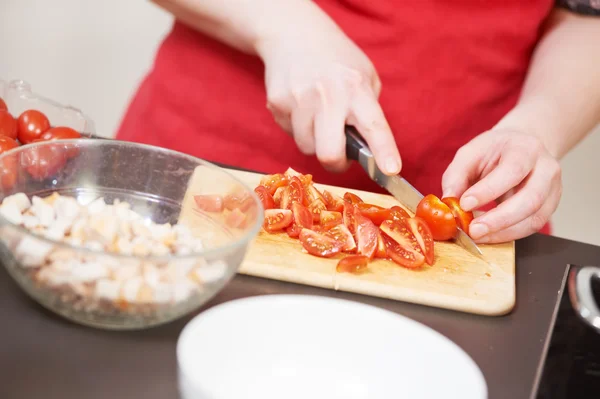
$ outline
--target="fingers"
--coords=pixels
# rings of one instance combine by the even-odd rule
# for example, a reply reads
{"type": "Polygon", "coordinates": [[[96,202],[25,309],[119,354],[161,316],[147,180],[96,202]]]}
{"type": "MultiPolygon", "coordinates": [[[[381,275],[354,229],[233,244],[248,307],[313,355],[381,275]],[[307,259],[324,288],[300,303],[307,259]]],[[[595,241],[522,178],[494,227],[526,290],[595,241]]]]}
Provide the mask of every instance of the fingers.
{"type": "Polygon", "coordinates": [[[311,155],[315,154],[316,148],[315,148],[314,125],[314,107],[304,102],[299,104],[292,112],[291,117],[291,124],[293,136],[300,151],[306,155],[311,155]]]}
{"type": "Polygon", "coordinates": [[[400,155],[395,140],[381,108],[376,98],[372,92],[363,89],[356,92],[356,94],[352,99],[348,121],[349,124],[354,125],[366,141],[370,148],[374,156],[378,166],[383,172],[389,175],[394,175],[399,173],[402,166],[400,155]]]}
{"type": "Polygon", "coordinates": [[[456,155],[445,171],[442,177],[442,183],[443,197],[456,197],[460,198],[467,189],[472,181],[478,177],[482,152],[476,142],[471,142],[457,151],[456,155]]]}

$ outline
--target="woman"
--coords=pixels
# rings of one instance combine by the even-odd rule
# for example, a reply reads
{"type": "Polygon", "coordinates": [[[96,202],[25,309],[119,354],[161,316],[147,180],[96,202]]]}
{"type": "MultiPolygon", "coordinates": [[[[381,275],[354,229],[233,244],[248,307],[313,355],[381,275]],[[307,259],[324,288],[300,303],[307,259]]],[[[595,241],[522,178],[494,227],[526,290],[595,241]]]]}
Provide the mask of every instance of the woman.
{"type": "Polygon", "coordinates": [[[458,196],[467,211],[497,202],[501,204],[475,219],[469,230],[473,238],[482,243],[500,242],[524,237],[543,228],[559,203],[561,188],[559,159],[592,129],[600,117],[600,19],[577,11],[593,14],[600,9],[597,0],[557,6],[553,0],[445,1],[277,0],[153,0],[176,16],[177,22],[157,53],[154,67],[141,86],[126,115],[117,137],[175,149],[213,161],[270,173],[281,172],[289,166],[304,173],[312,173],[317,182],[371,190],[379,190],[356,165],[347,165],[343,124],[353,124],[367,140],[381,169],[389,174],[401,173],[422,192],[458,196]]]}

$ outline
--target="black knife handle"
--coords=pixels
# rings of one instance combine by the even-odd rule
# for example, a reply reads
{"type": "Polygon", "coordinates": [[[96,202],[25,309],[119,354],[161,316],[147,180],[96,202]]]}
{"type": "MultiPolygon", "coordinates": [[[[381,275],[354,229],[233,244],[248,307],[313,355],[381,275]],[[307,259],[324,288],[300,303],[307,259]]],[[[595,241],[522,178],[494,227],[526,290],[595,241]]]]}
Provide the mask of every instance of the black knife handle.
{"type": "Polygon", "coordinates": [[[362,149],[366,149],[370,151],[367,144],[359,133],[354,126],[349,125],[345,125],[346,147],[346,155],[349,160],[359,161],[359,154],[362,149]]]}

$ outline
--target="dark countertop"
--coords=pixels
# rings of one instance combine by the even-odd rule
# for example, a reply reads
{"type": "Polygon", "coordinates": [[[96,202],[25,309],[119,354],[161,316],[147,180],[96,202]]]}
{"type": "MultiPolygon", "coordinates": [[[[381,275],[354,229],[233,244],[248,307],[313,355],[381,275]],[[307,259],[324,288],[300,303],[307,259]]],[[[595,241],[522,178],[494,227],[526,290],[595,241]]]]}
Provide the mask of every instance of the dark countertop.
{"type": "MultiPolygon", "coordinates": [[[[193,315],[167,325],[140,332],[107,332],[78,326],[54,316],[27,298],[1,269],[0,277],[0,398],[36,399],[123,398],[177,398],[175,345],[180,331],[193,315]]],[[[470,354],[482,370],[488,385],[490,399],[517,399],[534,397],[565,276],[568,264],[600,264],[600,247],[593,246],[547,236],[535,235],[517,242],[517,305],[511,314],[501,317],[484,317],[382,299],[239,275],[204,308],[237,298],[258,295],[283,293],[314,294],[350,299],[381,307],[408,316],[433,328],[450,338],[470,354]]]]}

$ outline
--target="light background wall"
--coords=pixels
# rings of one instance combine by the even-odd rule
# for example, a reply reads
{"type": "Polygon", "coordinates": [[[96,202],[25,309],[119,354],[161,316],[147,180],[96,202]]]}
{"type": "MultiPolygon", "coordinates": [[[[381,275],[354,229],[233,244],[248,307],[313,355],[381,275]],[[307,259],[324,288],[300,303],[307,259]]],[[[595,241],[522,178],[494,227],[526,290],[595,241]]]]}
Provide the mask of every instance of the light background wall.
{"type": "MultiPolygon", "coordinates": [[[[22,79],[31,83],[35,91],[60,102],[76,106],[92,117],[100,134],[109,136],[114,134],[124,111],[139,82],[150,66],[157,46],[168,31],[171,23],[171,17],[147,1],[133,0],[0,0],[0,79],[22,79]]],[[[600,194],[600,133],[591,135],[563,160],[564,192],[561,204],[553,219],[556,235],[576,240],[600,245],[600,211],[597,207],[600,194]]]]}

